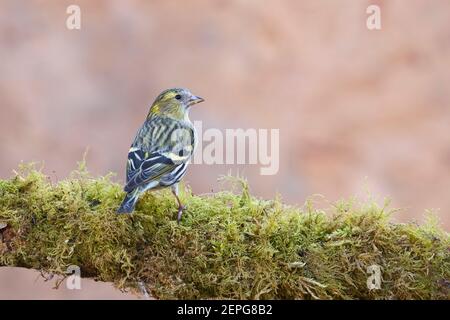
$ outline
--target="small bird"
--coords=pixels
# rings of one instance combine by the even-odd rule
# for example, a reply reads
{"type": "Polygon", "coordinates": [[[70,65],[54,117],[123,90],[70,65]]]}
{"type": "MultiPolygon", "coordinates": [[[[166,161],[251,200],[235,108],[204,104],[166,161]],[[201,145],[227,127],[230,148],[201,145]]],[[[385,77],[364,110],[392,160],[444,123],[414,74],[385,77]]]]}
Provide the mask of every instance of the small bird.
{"type": "Polygon", "coordinates": [[[151,107],[144,123],[138,131],[129,151],[126,169],[126,184],[123,190],[128,193],[116,213],[132,213],[140,195],[149,190],[156,190],[170,186],[178,204],[178,212],[177,221],[180,222],[184,208],[179,198],[178,191],[178,184],[185,174],[187,167],[194,152],[196,144],[196,133],[193,125],[189,118],[189,111],[191,106],[204,101],[204,99],[194,95],[189,90],[182,88],[172,88],[164,91],[156,98],[151,107]]]}

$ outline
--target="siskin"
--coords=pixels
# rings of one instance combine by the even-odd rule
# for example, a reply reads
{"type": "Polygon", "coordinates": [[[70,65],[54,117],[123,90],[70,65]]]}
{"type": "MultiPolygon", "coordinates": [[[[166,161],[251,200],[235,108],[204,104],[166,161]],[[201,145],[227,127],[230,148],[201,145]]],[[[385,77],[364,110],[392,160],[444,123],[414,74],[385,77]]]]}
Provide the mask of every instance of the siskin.
{"type": "Polygon", "coordinates": [[[188,116],[190,107],[205,100],[194,95],[188,89],[174,88],[162,92],[153,103],[144,123],[138,131],[129,151],[126,169],[126,184],[123,190],[127,193],[117,213],[132,213],[140,195],[149,190],[155,190],[170,186],[178,204],[178,214],[177,221],[180,222],[184,208],[178,196],[178,183],[185,174],[196,144],[196,136],[195,129],[188,116]]]}

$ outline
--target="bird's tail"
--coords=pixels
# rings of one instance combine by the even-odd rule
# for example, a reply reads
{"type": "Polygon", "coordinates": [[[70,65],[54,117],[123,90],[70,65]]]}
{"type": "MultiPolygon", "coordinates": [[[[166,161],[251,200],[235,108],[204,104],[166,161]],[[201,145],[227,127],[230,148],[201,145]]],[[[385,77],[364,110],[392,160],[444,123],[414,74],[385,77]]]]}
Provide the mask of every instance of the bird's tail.
{"type": "Polygon", "coordinates": [[[138,190],[133,190],[132,192],[128,193],[127,194],[124,199],[122,203],[117,211],[118,214],[127,214],[132,213],[134,209],[139,196],[139,194],[138,190]]]}

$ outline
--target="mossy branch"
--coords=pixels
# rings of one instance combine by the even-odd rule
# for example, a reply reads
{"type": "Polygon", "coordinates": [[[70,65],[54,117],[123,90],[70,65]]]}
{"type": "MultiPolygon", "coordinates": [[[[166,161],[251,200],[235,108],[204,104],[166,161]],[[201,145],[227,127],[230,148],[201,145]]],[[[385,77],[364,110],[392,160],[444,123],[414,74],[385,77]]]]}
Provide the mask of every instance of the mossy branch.
{"type": "Polygon", "coordinates": [[[286,206],[279,199],[264,201],[250,195],[248,185],[242,180],[242,190],[236,193],[225,191],[196,197],[185,187],[182,197],[188,208],[180,225],[175,222],[176,204],[170,192],[147,193],[140,201],[132,217],[114,214],[124,194],[121,185],[111,182],[111,176],[92,178],[81,163],[80,169],[71,174],[68,179],[54,183],[40,171],[31,166],[23,166],[11,180],[0,180],[0,265],[33,268],[49,273],[64,274],[68,265],[79,265],[83,276],[113,282],[120,288],[137,287],[137,283],[144,283],[156,298],[315,299],[449,299],[450,266],[449,235],[430,220],[425,225],[391,223],[389,219],[393,211],[386,206],[379,206],[373,202],[342,201],[332,206],[329,212],[315,209],[310,200],[301,208],[286,206]],[[368,290],[368,267],[373,265],[381,266],[381,289],[368,290]]]}

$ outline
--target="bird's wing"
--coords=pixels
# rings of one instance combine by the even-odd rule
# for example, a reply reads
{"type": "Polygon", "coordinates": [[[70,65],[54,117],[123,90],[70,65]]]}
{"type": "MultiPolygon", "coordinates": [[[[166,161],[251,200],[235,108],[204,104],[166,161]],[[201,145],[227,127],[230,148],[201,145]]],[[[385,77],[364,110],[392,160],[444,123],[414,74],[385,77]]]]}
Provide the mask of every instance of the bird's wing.
{"type": "Polygon", "coordinates": [[[156,180],[163,175],[173,170],[176,166],[174,162],[169,158],[159,153],[154,153],[150,154],[144,152],[140,149],[133,150],[133,147],[129,153],[128,157],[127,176],[127,182],[124,188],[125,192],[129,192],[140,186],[156,180]]]}
{"type": "Polygon", "coordinates": [[[185,173],[187,165],[194,149],[188,145],[183,147],[182,149],[176,149],[172,151],[166,150],[159,152],[152,152],[154,153],[145,152],[141,149],[136,147],[131,148],[128,155],[127,174],[127,182],[124,189],[127,193],[133,190],[137,187],[162,178],[161,183],[167,186],[179,181],[185,173]]]}

